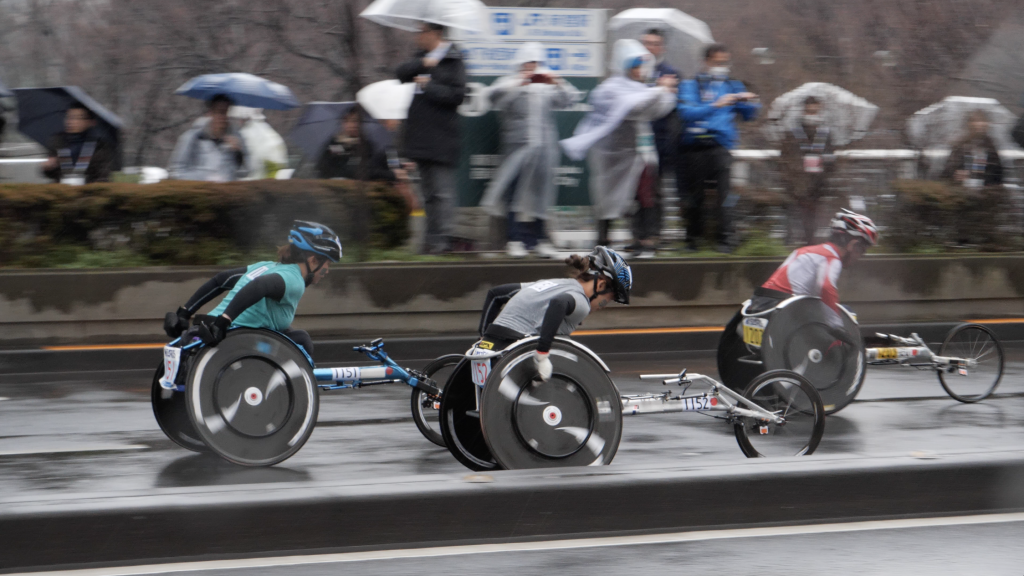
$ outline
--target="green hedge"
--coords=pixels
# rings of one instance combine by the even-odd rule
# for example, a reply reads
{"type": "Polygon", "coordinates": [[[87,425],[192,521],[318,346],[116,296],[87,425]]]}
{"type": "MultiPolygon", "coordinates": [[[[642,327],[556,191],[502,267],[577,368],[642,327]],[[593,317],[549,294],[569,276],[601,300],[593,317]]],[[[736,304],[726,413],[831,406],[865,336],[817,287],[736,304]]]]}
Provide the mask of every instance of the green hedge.
{"type": "Polygon", "coordinates": [[[904,252],[943,251],[957,247],[969,247],[984,251],[1014,251],[1022,249],[1019,217],[1015,212],[1009,192],[1001,186],[971,189],[936,181],[912,180],[899,180],[892,184],[896,199],[894,208],[886,219],[886,230],[883,241],[896,251],[904,252]]]}
{"type": "Polygon", "coordinates": [[[0,185],[0,266],[39,267],[78,265],[190,265],[233,264],[256,255],[271,255],[277,245],[283,244],[293,219],[315,220],[331,226],[344,238],[346,256],[367,253],[370,248],[385,249],[402,245],[409,237],[405,199],[386,184],[328,180],[263,180],[222,184],[185,181],[168,181],[157,184],[106,183],[77,187],[55,184],[20,184],[0,185]]]}

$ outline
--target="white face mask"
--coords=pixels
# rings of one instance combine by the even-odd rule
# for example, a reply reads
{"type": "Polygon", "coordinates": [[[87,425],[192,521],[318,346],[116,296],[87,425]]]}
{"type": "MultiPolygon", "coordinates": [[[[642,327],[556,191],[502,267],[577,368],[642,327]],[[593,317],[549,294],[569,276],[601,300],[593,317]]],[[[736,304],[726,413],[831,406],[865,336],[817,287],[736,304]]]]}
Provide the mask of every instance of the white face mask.
{"type": "Polygon", "coordinates": [[[708,71],[709,75],[718,80],[723,80],[729,77],[730,70],[730,66],[717,66],[711,67],[708,71]]]}

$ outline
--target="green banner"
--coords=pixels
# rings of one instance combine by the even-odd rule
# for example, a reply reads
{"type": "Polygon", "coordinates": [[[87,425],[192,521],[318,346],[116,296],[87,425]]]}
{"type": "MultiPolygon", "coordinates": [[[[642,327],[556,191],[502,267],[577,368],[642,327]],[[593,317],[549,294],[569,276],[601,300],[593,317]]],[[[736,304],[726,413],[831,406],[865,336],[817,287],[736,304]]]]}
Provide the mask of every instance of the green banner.
{"type": "MultiPolygon", "coordinates": [[[[492,110],[478,116],[476,111],[485,109],[481,89],[491,84],[497,77],[471,77],[469,84],[471,92],[466,106],[469,114],[462,117],[462,146],[458,177],[459,205],[465,207],[478,206],[492,175],[500,164],[500,116],[492,110]]],[[[558,206],[585,206],[590,204],[586,163],[570,161],[563,153],[556,175],[556,181],[559,189],[558,206]]],[[[585,111],[556,111],[555,116],[560,139],[570,137],[585,111]]],[[[582,91],[585,97],[599,83],[597,78],[567,77],[567,81],[582,91]]]]}

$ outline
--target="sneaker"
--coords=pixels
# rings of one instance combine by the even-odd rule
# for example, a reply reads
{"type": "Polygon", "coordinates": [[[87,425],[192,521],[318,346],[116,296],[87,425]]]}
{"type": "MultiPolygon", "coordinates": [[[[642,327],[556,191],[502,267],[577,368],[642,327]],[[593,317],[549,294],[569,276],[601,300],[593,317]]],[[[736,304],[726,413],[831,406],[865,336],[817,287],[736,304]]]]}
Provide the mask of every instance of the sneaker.
{"type": "Polygon", "coordinates": [[[553,259],[559,256],[557,249],[548,241],[540,241],[533,250],[534,254],[541,258],[548,259],[553,259]]]}
{"type": "Polygon", "coordinates": [[[515,241],[509,241],[506,246],[506,252],[509,258],[518,259],[525,258],[528,254],[528,253],[523,242],[515,241]]]}

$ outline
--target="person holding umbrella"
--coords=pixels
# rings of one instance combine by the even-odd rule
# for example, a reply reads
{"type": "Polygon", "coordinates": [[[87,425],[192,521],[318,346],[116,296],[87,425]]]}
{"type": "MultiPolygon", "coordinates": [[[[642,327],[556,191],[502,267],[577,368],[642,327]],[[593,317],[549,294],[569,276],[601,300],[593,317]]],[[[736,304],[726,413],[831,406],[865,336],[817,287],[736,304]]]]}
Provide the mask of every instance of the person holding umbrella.
{"type": "Polygon", "coordinates": [[[460,50],[453,44],[445,40],[445,26],[431,22],[422,22],[416,39],[418,50],[414,58],[397,67],[396,76],[402,83],[415,82],[416,88],[406,121],[403,156],[417,163],[421,179],[421,192],[424,199],[427,222],[424,248],[427,253],[445,253],[451,250],[454,231],[456,192],[456,170],[460,155],[460,134],[458,110],[466,95],[466,73],[460,50]]]}
{"type": "Polygon", "coordinates": [[[171,179],[220,182],[233,181],[246,176],[248,172],[248,153],[240,133],[231,125],[228,114],[233,103],[232,99],[222,93],[212,97],[207,103],[207,113],[195,121],[190,128],[179,138],[170,158],[168,170],[171,179]]]}
{"type": "Polygon", "coordinates": [[[384,127],[364,118],[359,105],[352,105],[337,124],[337,132],[326,145],[318,158],[315,169],[317,178],[325,179],[338,178],[357,180],[395,182],[397,177],[392,171],[389,161],[388,139],[384,137],[384,127]]]}
{"type": "Polygon", "coordinates": [[[56,183],[77,185],[109,181],[111,169],[115,156],[115,146],[95,131],[95,114],[80,102],[72,102],[65,111],[64,130],[52,136],[47,147],[48,151],[48,159],[42,166],[42,174],[56,183]]]}

